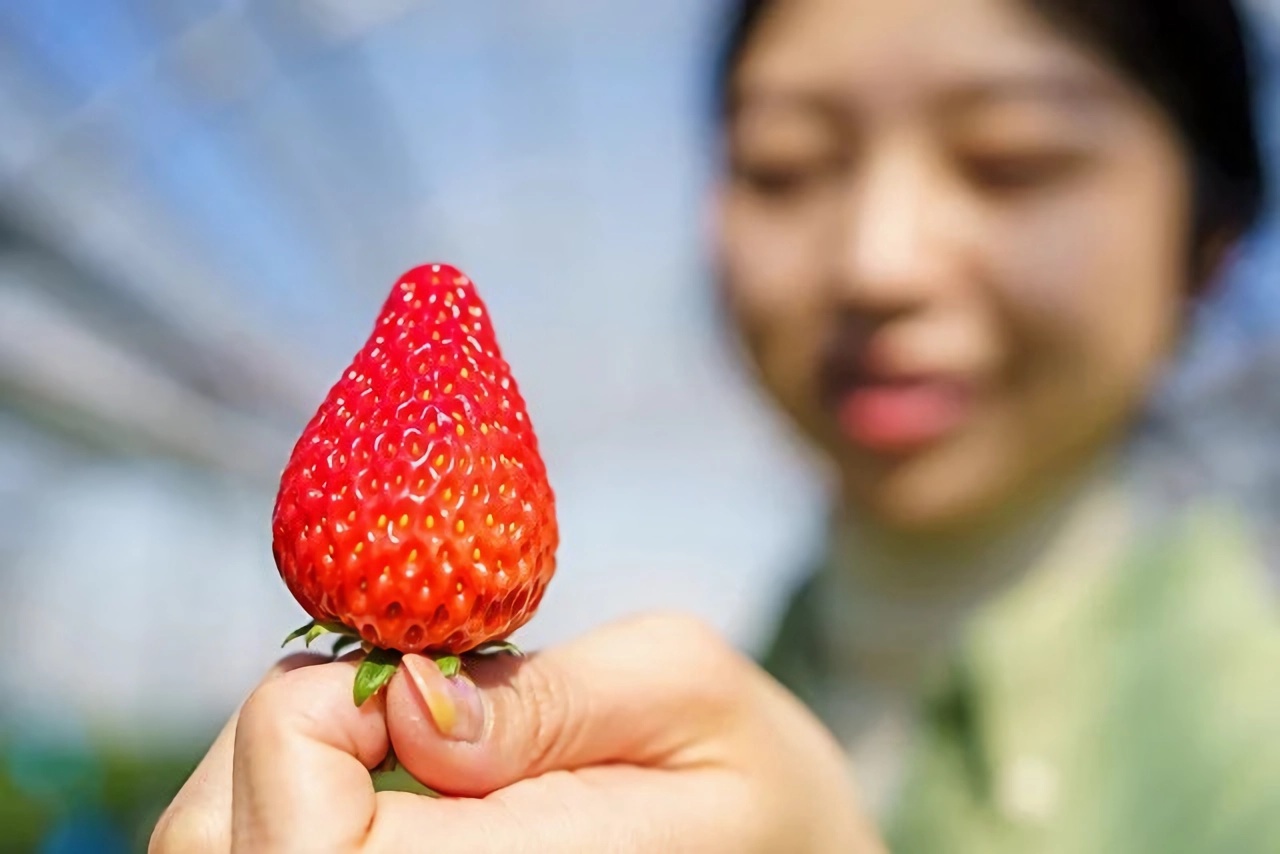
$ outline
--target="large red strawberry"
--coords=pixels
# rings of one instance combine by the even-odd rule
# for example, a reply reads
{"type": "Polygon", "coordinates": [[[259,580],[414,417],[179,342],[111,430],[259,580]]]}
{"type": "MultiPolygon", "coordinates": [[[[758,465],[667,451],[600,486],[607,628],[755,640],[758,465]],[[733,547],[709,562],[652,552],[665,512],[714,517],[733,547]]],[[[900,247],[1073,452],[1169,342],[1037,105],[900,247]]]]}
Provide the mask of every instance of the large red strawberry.
{"type": "Polygon", "coordinates": [[[340,642],[362,641],[369,653],[357,676],[356,701],[360,704],[394,673],[400,653],[423,652],[434,656],[446,672],[456,671],[459,655],[500,641],[531,619],[555,570],[558,530],[552,492],[523,400],[500,352],[487,311],[472,282],[454,267],[429,264],[404,273],[385,302],[371,336],[303,432],[284,471],[273,519],[274,556],[283,581],[314,622],[290,636],[311,639],[328,630],[348,636],[340,642]]]}

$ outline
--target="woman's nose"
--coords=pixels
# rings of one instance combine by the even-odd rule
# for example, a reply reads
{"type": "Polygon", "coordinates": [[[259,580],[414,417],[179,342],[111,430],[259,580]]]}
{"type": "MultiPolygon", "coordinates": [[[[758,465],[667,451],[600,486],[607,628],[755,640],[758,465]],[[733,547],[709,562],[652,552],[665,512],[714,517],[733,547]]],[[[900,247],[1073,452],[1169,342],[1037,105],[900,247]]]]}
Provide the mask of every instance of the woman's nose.
{"type": "Polygon", "coordinates": [[[830,282],[837,299],[854,312],[878,315],[906,312],[935,296],[952,281],[954,237],[961,226],[950,213],[945,174],[906,142],[871,155],[849,180],[836,207],[829,236],[830,282]]]}

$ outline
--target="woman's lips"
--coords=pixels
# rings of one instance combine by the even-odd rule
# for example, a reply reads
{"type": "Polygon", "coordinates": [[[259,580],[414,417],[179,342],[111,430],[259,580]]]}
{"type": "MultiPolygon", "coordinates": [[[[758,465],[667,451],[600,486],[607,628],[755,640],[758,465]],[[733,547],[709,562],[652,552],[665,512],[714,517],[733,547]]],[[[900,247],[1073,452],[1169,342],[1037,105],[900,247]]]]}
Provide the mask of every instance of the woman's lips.
{"type": "Polygon", "coordinates": [[[841,432],[852,442],[876,453],[904,453],[914,451],[942,440],[963,426],[973,410],[973,398],[968,384],[955,379],[938,376],[923,376],[910,378],[890,379],[864,378],[845,384],[834,397],[835,413],[841,432]]]}

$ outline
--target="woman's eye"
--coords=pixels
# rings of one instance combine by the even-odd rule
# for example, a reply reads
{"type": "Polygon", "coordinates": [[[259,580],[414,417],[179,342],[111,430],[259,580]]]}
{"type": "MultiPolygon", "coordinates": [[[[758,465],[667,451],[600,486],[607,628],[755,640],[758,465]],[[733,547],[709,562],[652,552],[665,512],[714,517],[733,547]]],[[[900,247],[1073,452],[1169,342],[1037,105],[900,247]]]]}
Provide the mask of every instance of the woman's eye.
{"type": "Polygon", "coordinates": [[[813,186],[822,170],[813,164],[789,163],[738,163],[734,170],[736,177],[744,186],[759,196],[775,199],[782,199],[798,195],[813,186]]]}
{"type": "Polygon", "coordinates": [[[973,154],[963,157],[963,168],[972,182],[981,189],[999,193],[1026,191],[1052,186],[1075,172],[1082,162],[1082,158],[1073,153],[1063,152],[973,154]]]}

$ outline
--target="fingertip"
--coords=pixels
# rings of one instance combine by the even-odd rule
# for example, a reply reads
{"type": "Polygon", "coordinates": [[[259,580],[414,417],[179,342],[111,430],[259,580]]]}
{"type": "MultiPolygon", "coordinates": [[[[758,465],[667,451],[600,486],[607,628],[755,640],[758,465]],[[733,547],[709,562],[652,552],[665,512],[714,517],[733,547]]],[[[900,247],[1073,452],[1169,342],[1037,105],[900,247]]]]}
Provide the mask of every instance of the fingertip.
{"type": "Polygon", "coordinates": [[[386,688],[377,691],[360,704],[355,703],[354,692],[355,680],[364,655],[357,654],[336,659],[327,656],[299,659],[293,666],[276,671],[251,694],[246,704],[265,694],[269,706],[289,706],[302,713],[324,706],[331,707],[331,716],[349,719],[353,714],[360,717],[385,715],[386,688]]]}
{"type": "Polygon", "coordinates": [[[418,655],[406,655],[399,670],[388,685],[386,695],[388,730],[398,761],[411,774],[422,783],[445,793],[466,796],[481,796],[499,788],[502,781],[496,781],[488,758],[489,706],[474,682],[464,674],[447,678],[430,658],[418,655]]]}
{"type": "Polygon", "coordinates": [[[385,753],[384,709],[381,696],[377,695],[360,707],[355,705],[351,695],[357,665],[349,662],[325,661],[283,672],[259,686],[246,702],[240,716],[237,739],[260,737],[278,737],[286,733],[293,733],[346,750],[370,767],[380,761],[379,752],[385,753]]]}
{"type": "Polygon", "coordinates": [[[407,685],[425,708],[441,736],[452,741],[477,743],[485,733],[486,711],[485,704],[476,685],[469,676],[461,672],[448,677],[432,659],[417,655],[408,655],[403,660],[403,671],[407,679],[407,685]]]}
{"type": "Polygon", "coordinates": [[[356,665],[343,662],[328,662],[292,670],[262,684],[244,704],[235,735],[232,790],[232,836],[247,850],[277,850],[282,840],[289,840],[291,850],[354,850],[367,831],[376,803],[369,771],[385,758],[388,742],[382,696],[376,697],[357,708],[352,695],[356,665]]]}
{"type": "Polygon", "coordinates": [[[268,672],[267,677],[269,679],[306,667],[327,663],[333,659],[319,653],[311,651],[298,651],[285,656],[276,662],[268,672]]]}

